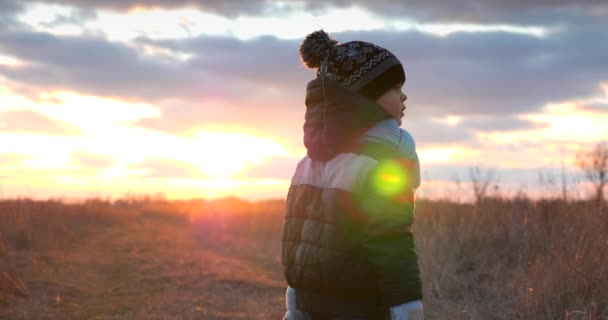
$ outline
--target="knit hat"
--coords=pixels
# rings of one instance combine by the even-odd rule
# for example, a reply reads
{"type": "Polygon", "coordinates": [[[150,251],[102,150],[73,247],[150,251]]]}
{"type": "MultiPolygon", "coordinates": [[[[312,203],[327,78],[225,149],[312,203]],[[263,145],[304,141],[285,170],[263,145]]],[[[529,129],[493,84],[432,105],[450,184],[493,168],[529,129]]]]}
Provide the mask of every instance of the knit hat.
{"type": "Polygon", "coordinates": [[[397,83],[404,83],[405,75],[402,65],[395,55],[386,49],[371,43],[360,41],[352,41],[340,44],[334,39],[330,38],[328,34],[321,29],[306,36],[300,46],[299,51],[302,63],[311,69],[317,69],[316,76],[324,75],[338,82],[347,88],[361,94],[374,101],[397,83]]]}

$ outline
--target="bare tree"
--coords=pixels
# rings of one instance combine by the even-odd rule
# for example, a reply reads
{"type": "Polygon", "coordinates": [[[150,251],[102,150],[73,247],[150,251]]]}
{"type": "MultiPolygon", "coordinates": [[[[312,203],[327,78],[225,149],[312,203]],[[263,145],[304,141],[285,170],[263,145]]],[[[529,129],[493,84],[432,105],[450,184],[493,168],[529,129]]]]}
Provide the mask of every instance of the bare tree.
{"type": "Polygon", "coordinates": [[[608,142],[600,142],[595,145],[595,147],[590,150],[584,150],[579,153],[576,158],[576,164],[585,174],[588,181],[593,184],[595,191],[595,195],[594,199],[598,205],[602,205],[604,198],[604,188],[608,182],[608,142]]]}
{"type": "Polygon", "coordinates": [[[479,166],[469,167],[469,173],[473,188],[476,204],[478,204],[484,199],[486,195],[487,189],[492,183],[496,182],[495,177],[496,172],[494,168],[483,169],[479,166]]]}
{"type": "Polygon", "coordinates": [[[543,188],[546,193],[544,197],[553,198],[559,188],[557,185],[555,175],[548,170],[550,169],[539,169],[538,175],[538,179],[539,183],[543,188]]]}
{"type": "Polygon", "coordinates": [[[462,186],[460,176],[459,178],[458,174],[454,174],[452,177],[452,181],[456,187],[456,189],[455,196],[456,194],[455,200],[453,197],[452,201],[459,202],[462,200],[462,196],[461,198],[462,192],[462,186]]]}

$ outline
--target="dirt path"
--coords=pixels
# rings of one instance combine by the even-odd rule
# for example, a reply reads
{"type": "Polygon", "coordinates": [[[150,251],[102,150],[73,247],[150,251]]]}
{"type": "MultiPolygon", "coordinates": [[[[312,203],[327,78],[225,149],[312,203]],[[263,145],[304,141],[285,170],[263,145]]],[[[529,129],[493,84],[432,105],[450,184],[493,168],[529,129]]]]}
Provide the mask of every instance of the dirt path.
{"type": "MultiPolygon", "coordinates": [[[[18,257],[20,266],[19,275],[31,292],[31,297],[17,302],[0,312],[0,318],[21,319],[280,319],[284,312],[284,286],[277,268],[272,262],[260,263],[256,256],[274,255],[274,248],[259,255],[232,251],[229,244],[216,243],[212,246],[208,245],[197,236],[190,225],[156,219],[141,219],[123,226],[106,229],[76,243],[72,247],[36,255],[18,257]]],[[[265,246],[257,244],[258,251],[265,246]]]]}

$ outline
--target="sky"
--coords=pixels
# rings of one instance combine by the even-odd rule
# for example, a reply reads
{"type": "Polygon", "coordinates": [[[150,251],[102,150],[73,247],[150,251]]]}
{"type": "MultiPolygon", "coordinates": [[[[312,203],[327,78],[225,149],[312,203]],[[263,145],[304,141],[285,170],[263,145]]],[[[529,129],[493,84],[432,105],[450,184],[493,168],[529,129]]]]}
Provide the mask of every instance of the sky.
{"type": "Polygon", "coordinates": [[[445,3],[415,0],[327,1],[82,0],[24,1],[0,0],[0,197],[67,198],[106,197],[117,198],[129,195],[161,194],[171,199],[206,198],[234,196],[246,199],[284,198],[297,162],[307,153],[302,142],[306,83],[314,78],[314,71],[302,65],[297,49],[306,35],[321,28],[341,43],[356,40],[372,42],[391,51],[402,61],[406,74],[407,109],[402,127],[414,136],[422,167],[421,197],[470,198],[470,169],[475,166],[494,171],[499,192],[509,196],[522,192],[544,196],[555,190],[555,178],[564,174],[570,191],[584,197],[583,178],[575,164],[576,153],[608,139],[608,5],[607,1],[492,0],[486,1],[456,0],[445,3]]]}

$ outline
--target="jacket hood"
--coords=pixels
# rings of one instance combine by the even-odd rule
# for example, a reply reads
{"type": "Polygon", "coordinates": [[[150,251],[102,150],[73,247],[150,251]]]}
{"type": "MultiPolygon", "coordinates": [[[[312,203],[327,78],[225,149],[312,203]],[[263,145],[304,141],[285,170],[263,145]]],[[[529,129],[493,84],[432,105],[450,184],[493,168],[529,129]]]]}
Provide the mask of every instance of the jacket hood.
{"type": "Polygon", "coordinates": [[[392,117],[381,106],[358,93],[344,87],[334,80],[327,77],[319,77],[307,83],[305,103],[306,107],[305,122],[303,127],[304,135],[304,144],[307,150],[307,154],[311,159],[326,161],[340,153],[347,152],[353,149],[358,137],[377,122],[392,117]]]}

